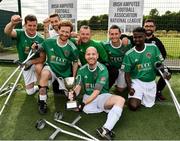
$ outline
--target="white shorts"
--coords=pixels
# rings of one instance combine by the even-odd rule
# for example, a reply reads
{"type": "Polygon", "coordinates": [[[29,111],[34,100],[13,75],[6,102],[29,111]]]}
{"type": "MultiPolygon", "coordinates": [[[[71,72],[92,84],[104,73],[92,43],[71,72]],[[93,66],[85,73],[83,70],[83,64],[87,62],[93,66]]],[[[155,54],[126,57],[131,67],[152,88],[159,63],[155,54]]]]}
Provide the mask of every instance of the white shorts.
{"type": "Polygon", "coordinates": [[[123,72],[120,68],[119,70],[119,74],[118,77],[115,82],[115,85],[120,88],[126,88],[127,86],[125,79],[125,75],[124,70],[123,72]]]}
{"type": "Polygon", "coordinates": [[[59,85],[59,89],[62,90],[66,90],[67,92],[67,90],[64,84],[64,79],[60,77],[59,79],[51,69],[49,66],[44,66],[43,70],[48,70],[51,74],[51,78],[48,82],[48,85],[52,85],[52,84],[56,79],[58,81],[59,85]]]}
{"type": "MultiPolygon", "coordinates": [[[[109,93],[103,93],[105,94],[101,94],[97,96],[95,100],[94,100],[90,103],[84,106],[83,110],[86,114],[97,113],[103,112],[103,111],[108,113],[110,110],[108,110],[104,109],[105,101],[106,103],[107,99],[111,97],[113,95],[109,93]]],[[[89,97],[89,96],[90,95],[84,94],[83,98],[83,102],[89,97]]]]}
{"type": "Polygon", "coordinates": [[[134,88],[135,92],[133,96],[129,95],[128,98],[136,98],[140,100],[141,100],[141,104],[145,106],[146,107],[151,107],[155,104],[156,90],[156,85],[155,81],[148,82],[144,82],[138,79],[133,79],[132,82],[132,88],[134,88]]]}
{"type": "Polygon", "coordinates": [[[23,71],[23,75],[25,84],[26,86],[32,83],[37,82],[36,74],[35,69],[35,65],[32,65],[31,68],[26,71],[23,71]]]}

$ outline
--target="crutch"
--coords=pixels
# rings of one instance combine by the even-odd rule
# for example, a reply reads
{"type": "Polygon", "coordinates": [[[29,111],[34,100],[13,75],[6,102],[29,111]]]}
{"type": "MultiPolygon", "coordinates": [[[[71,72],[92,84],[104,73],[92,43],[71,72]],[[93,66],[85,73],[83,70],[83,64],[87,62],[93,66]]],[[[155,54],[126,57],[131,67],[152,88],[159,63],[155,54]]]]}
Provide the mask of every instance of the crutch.
{"type": "Polygon", "coordinates": [[[60,115],[60,116],[57,114],[63,114],[61,113],[55,113],[54,119],[55,121],[63,124],[76,129],[82,133],[89,137],[95,141],[98,141],[98,139],[94,137],[82,129],[75,125],[81,118],[80,114],[72,123],[69,123],[61,120],[63,116],[60,115]]]}
{"type": "Polygon", "coordinates": [[[163,72],[162,74],[161,70],[158,70],[161,75],[164,79],[165,83],[166,83],[168,88],[170,92],[170,94],[174,103],[175,106],[179,117],[180,119],[180,106],[178,101],[173,91],[169,82],[166,78],[163,77],[163,72]]]}
{"type": "Polygon", "coordinates": [[[24,65],[20,72],[11,90],[4,104],[3,105],[2,109],[0,111],[0,117],[4,109],[7,104],[7,103],[10,98],[10,97],[12,94],[20,78],[22,73],[24,70],[25,66],[24,65]]]}
{"type": "MultiPolygon", "coordinates": [[[[0,98],[1,97],[8,94],[11,90],[13,85],[15,84],[13,83],[12,82],[9,86],[3,89],[2,90],[0,94],[0,98]]],[[[17,84],[14,90],[15,91],[21,89],[22,87],[24,87],[19,84],[17,84]]]]}
{"type": "MultiPolygon", "coordinates": [[[[14,84],[12,87],[12,89],[11,89],[7,98],[4,104],[3,105],[3,106],[0,111],[0,117],[2,113],[7,104],[7,103],[10,98],[10,97],[12,94],[18,82],[19,81],[22,74],[25,68],[25,66],[23,66],[14,84]]],[[[28,55],[28,56],[24,62],[22,63],[25,63],[30,59],[36,54],[36,52],[32,53],[32,50],[31,50],[28,55]]],[[[14,74],[10,76],[6,81],[1,88],[1,91],[3,87],[4,89],[4,87],[12,77],[15,73],[15,72],[12,73],[14,74]]],[[[17,67],[18,69],[22,67],[20,66],[17,67]]]]}
{"type": "Polygon", "coordinates": [[[57,134],[59,133],[63,133],[71,136],[76,137],[80,139],[89,141],[93,141],[93,139],[88,138],[74,133],[64,130],[51,123],[44,119],[41,119],[37,121],[36,124],[36,128],[39,129],[43,129],[45,127],[46,123],[56,129],[55,132],[52,133],[49,138],[50,140],[54,140],[57,134]]]}
{"type": "Polygon", "coordinates": [[[164,70],[164,68],[163,64],[159,63],[156,63],[155,65],[158,71],[163,78],[165,82],[166,83],[168,88],[170,92],[170,94],[174,103],[175,107],[179,117],[180,119],[180,106],[178,101],[173,91],[169,82],[165,77],[164,79],[164,76],[161,70],[163,68],[164,70]]]}
{"type": "MultiPolygon", "coordinates": [[[[19,65],[11,74],[8,78],[3,84],[0,89],[0,93],[1,93],[3,89],[9,81],[15,74],[20,68],[22,66],[19,65]]],[[[36,54],[31,52],[33,51],[31,49],[30,51],[27,58],[23,63],[25,63],[36,54]]]]}

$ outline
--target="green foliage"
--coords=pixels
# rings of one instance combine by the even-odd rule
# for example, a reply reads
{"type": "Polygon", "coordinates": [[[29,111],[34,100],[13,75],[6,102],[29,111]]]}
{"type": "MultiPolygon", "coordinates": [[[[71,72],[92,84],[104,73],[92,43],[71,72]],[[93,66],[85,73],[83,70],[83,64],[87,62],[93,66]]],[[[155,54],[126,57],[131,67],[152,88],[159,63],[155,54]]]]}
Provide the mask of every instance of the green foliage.
{"type": "MultiPolygon", "coordinates": [[[[180,11],[178,12],[173,12],[169,11],[169,10],[164,13],[166,14],[160,15],[159,16],[159,11],[155,8],[150,10],[149,15],[144,15],[143,17],[143,21],[145,21],[147,19],[153,19],[157,22],[156,23],[157,30],[167,30],[165,31],[173,30],[180,31],[180,23],[179,25],[180,17],[180,11]]],[[[81,25],[88,25],[94,30],[107,30],[108,28],[108,15],[106,14],[103,15],[97,16],[93,16],[88,20],[78,21],[78,30],[81,25]]]]}
{"type": "Polygon", "coordinates": [[[42,23],[38,23],[38,31],[43,31],[44,29],[44,27],[42,23]]]}

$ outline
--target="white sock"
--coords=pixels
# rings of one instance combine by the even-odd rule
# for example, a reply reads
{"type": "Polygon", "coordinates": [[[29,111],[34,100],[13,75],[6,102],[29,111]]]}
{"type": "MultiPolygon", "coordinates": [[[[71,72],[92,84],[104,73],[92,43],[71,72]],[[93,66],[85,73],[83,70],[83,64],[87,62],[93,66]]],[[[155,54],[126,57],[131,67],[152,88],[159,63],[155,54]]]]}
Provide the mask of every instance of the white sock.
{"type": "Polygon", "coordinates": [[[39,95],[39,100],[45,101],[45,103],[47,99],[47,95],[39,95]]]}
{"type": "Polygon", "coordinates": [[[34,87],[30,89],[26,89],[26,91],[28,95],[32,95],[36,93],[34,92],[36,92],[40,89],[39,88],[38,86],[34,86],[34,87]]]}
{"type": "Polygon", "coordinates": [[[109,111],[106,122],[103,126],[105,128],[106,128],[111,131],[121,116],[123,109],[121,107],[114,105],[110,111],[109,111]]]}

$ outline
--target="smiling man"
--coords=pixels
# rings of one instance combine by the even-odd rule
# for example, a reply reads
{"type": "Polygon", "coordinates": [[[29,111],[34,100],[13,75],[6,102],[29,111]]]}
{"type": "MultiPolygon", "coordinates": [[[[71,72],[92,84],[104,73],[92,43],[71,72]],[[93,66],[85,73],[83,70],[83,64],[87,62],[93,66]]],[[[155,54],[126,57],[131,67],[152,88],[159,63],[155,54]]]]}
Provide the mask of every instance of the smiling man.
{"type": "Polygon", "coordinates": [[[98,61],[102,63],[106,63],[108,61],[108,57],[106,52],[102,45],[98,42],[94,40],[91,39],[92,34],[91,31],[90,27],[85,25],[84,25],[80,27],[79,34],[79,44],[77,44],[77,47],[79,51],[79,58],[82,66],[83,65],[87,63],[87,62],[85,58],[85,53],[87,48],[91,46],[95,47],[96,48],[98,53],[99,53],[99,56],[98,61]]]}
{"type": "Polygon", "coordinates": [[[121,32],[120,28],[116,25],[112,25],[109,29],[109,40],[105,42],[102,43],[108,55],[108,61],[106,64],[109,74],[109,88],[111,88],[114,83],[116,87],[119,92],[122,92],[126,87],[127,86],[125,80],[124,73],[121,69],[120,70],[123,59],[123,58],[126,52],[132,47],[131,44],[124,45],[121,39],[120,40],[121,32]]]}
{"type": "MultiPolygon", "coordinates": [[[[156,45],[160,51],[164,59],[166,58],[167,54],[166,50],[162,42],[156,37],[155,37],[154,33],[156,29],[155,21],[152,19],[149,19],[145,20],[144,24],[144,28],[146,32],[144,33],[146,33],[146,37],[145,42],[147,43],[151,43],[156,45]]],[[[157,87],[156,98],[157,100],[162,101],[166,99],[162,94],[162,90],[165,88],[166,84],[162,76],[158,73],[157,73],[160,77],[160,78],[157,83],[157,87]]]]}
{"type": "Polygon", "coordinates": [[[47,56],[46,66],[42,69],[39,85],[40,90],[39,91],[39,112],[44,115],[47,111],[47,96],[48,82],[50,79],[52,83],[60,77],[62,79],[61,83],[60,88],[64,90],[65,88],[63,81],[63,78],[72,76],[75,77],[78,66],[78,51],[76,47],[69,39],[72,29],[73,31],[73,26],[71,22],[69,21],[62,21],[59,25],[59,32],[58,30],[59,35],[58,38],[49,38],[45,40],[42,44],[42,46],[47,56]]]}
{"type": "Polygon", "coordinates": [[[135,45],[136,46],[126,52],[125,56],[123,60],[123,63],[121,68],[125,71],[125,76],[127,84],[129,91],[128,101],[128,105],[130,109],[135,111],[136,110],[141,106],[141,104],[145,106],[146,107],[151,107],[155,104],[156,90],[156,85],[155,81],[156,75],[156,69],[155,64],[158,62],[162,62],[163,58],[158,48],[153,44],[145,44],[145,40],[146,36],[145,33],[145,29],[141,27],[138,27],[133,30],[133,37],[135,45]]]}
{"type": "Polygon", "coordinates": [[[85,58],[87,62],[87,63],[78,70],[77,79],[78,83],[76,87],[75,92],[71,92],[69,94],[69,98],[71,101],[74,96],[74,93],[77,95],[80,93],[81,88],[85,89],[84,90],[83,101],[79,107],[79,111],[83,111],[88,114],[99,113],[104,111],[104,112],[108,113],[107,119],[103,127],[97,129],[98,134],[104,139],[109,140],[111,140],[113,134],[112,130],[113,128],[120,118],[122,113],[125,100],[125,99],[120,96],[114,95],[113,95],[107,92],[109,91],[108,84],[108,71],[106,67],[102,64],[97,61],[99,55],[96,48],[94,47],[88,47],[85,54],[85,58]]]}
{"type": "MultiPolygon", "coordinates": [[[[24,20],[25,20],[24,28],[22,29],[15,29],[15,26],[23,21],[19,15],[13,15],[11,18],[11,20],[6,26],[4,30],[5,33],[11,37],[16,39],[17,41],[17,49],[20,62],[23,62],[27,57],[31,49],[31,45],[35,42],[41,43],[44,40],[42,35],[37,32],[37,20],[36,16],[32,15],[27,15],[24,20]]],[[[26,91],[28,95],[32,95],[33,94],[38,90],[38,86],[34,86],[35,82],[39,79],[40,73],[43,67],[43,64],[45,60],[45,54],[42,52],[39,53],[35,58],[28,61],[25,66],[26,66],[25,71],[23,71],[23,75],[26,87],[26,91]]]]}
{"type": "Polygon", "coordinates": [[[50,38],[55,37],[59,35],[58,31],[59,31],[58,25],[59,27],[60,19],[58,14],[52,14],[48,17],[50,18],[48,18],[43,21],[44,27],[44,36],[45,38],[52,37],[50,38]],[[52,29],[50,31],[49,29],[51,25],[52,29]]]}

